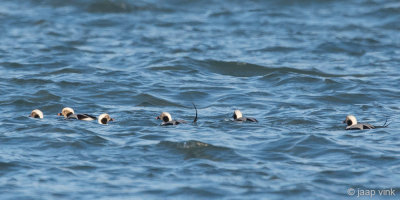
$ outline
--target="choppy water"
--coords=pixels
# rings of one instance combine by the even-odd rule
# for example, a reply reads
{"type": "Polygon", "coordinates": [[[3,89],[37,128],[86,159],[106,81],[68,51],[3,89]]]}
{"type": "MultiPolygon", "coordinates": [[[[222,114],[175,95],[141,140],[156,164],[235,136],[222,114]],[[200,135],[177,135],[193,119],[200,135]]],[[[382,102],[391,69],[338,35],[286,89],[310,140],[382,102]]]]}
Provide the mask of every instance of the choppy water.
{"type": "Polygon", "coordinates": [[[348,196],[347,189],[395,189],[400,196],[400,116],[400,55],[400,3],[394,0],[310,1],[185,1],[71,0],[2,0],[0,4],[0,145],[0,199],[256,199],[332,199],[357,198],[348,196]],[[116,119],[115,123],[105,126],[89,122],[63,120],[55,115],[65,106],[73,107],[76,112],[98,115],[106,112],[116,119]],[[387,117],[392,122],[389,128],[364,131],[345,131],[342,122],[347,114],[355,114],[361,121],[381,125],[387,117]],[[199,107],[199,122],[195,125],[189,124],[162,128],[154,118],[164,111],[169,111],[177,119],[193,120],[192,101],[199,107]],[[234,109],[241,109],[245,115],[257,118],[259,123],[234,123],[228,120],[234,109]],[[41,109],[46,117],[42,121],[26,117],[35,108],[41,109]]]}

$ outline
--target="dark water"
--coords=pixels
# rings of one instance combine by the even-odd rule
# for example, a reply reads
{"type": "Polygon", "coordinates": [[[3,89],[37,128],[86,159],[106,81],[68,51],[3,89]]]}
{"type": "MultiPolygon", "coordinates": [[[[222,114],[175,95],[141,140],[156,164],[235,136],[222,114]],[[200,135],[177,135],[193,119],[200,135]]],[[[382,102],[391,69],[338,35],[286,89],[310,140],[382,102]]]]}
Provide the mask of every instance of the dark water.
{"type": "Polygon", "coordinates": [[[311,0],[289,1],[200,1],[56,0],[1,0],[0,7],[0,103],[2,117],[0,121],[0,199],[346,199],[356,199],[358,189],[396,189],[396,196],[379,196],[377,191],[374,199],[392,199],[400,195],[400,86],[400,3],[396,0],[315,1],[311,0]],[[90,122],[64,120],[55,115],[68,105],[77,112],[97,115],[106,112],[116,119],[115,123],[105,126],[90,122]],[[342,122],[347,114],[355,114],[360,121],[381,125],[387,117],[392,122],[388,128],[365,131],[345,131],[342,122]],[[154,118],[164,111],[168,111],[177,119],[193,120],[192,101],[199,107],[199,123],[162,128],[154,118]],[[229,119],[234,109],[240,109],[245,115],[257,118],[259,123],[233,123],[229,119]],[[26,117],[35,108],[41,109],[46,117],[42,121],[26,117]],[[354,188],[356,192],[352,197],[347,194],[349,188],[354,188]]]}

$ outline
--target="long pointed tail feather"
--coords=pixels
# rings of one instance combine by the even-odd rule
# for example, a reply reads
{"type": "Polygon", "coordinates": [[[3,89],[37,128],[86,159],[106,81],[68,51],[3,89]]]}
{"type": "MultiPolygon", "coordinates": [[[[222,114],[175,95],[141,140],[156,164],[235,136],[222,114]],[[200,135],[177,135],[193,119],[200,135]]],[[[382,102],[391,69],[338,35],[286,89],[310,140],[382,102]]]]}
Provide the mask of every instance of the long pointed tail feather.
{"type": "Polygon", "coordinates": [[[381,126],[375,126],[375,128],[385,128],[389,126],[390,125],[390,121],[388,124],[388,118],[386,118],[385,123],[381,126]]]}
{"type": "Polygon", "coordinates": [[[387,124],[388,118],[386,118],[385,123],[384,122],[383,127],[388,127],[390,124],[390,122],[388,123],[387,124]]]}

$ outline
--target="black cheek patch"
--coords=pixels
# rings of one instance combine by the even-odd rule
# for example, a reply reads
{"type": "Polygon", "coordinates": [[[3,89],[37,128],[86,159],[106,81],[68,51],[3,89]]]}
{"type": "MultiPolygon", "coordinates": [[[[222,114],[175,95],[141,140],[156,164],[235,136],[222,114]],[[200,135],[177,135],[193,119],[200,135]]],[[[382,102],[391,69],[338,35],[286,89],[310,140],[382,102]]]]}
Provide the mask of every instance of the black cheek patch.
{"type": "Polygon", "coordinates": [[[237,119],[237,116],[234,112],[233,117],[235,119],[237,119]]]}
{"type": "Polygon", "coordinates": [[[102,118],[104,119],[101,119],[102,124],[107,124],[107,122],[108,122],[106,118],[102,118]]]}
{"type": "Polygon", "coordinates": [[[34,113],[33,118],[39,118],[41,117],[37,114],[35,114],[34,113]]]}
{"type": "Polygon", "coordinates": [[[168,122],[169,120],[170,119],[166,116],[165,116],[162,118],[164,122],[168,122]]]}
{"type": "Polygon", "coordinates": [[[352,125],[352,121],[351,120],[347,120],[347,125],[350,126],[352,125]]]}

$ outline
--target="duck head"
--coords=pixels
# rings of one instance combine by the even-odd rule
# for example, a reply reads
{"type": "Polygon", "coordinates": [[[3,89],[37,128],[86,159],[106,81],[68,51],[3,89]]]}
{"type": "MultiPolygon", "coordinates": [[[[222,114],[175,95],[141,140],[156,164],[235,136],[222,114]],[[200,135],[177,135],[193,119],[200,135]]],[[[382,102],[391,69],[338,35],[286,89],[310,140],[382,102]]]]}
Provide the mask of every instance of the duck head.
{"type": "Polygon", "coordinates": [[[233,116],[232,116],[235,120],[242,117],[242,114],[240,110],[235,110],[233,116]]]}
{"type": "Polygon", "coordinates": [[[163,121],[163,122],[167,122],[172,121],[172,119],[171,115],[167,112],[163,112],[159,115],[161,116],[156,117],[156,119],[159,119],[163,121]]]}
{"type": "Polygon", "coordinates": [[[344,123],[348,124],[346,125],[349,126],[357,124],[357,119],[354,117],[356,116],[350,115],[349,114],[343,122],[344,123]]]}
{"type": "Polygon", "coordinates": [[[64,108],[63,108],[61,113],[58,113],[58,116],[62,116],[67,117],[72,114],[74,114],[74,110],[72,108],[66,107],[64,108]]]}
{"type": "Polygon", "coordinates": [[[37,109],[33,110],[29,116],[30,117],[34,118],[38,118],[42,119],[44,116],[42,112],[43,111],[41,111],[37,109]]]}
{"type": "Polygon", "coordinates": [[[109,121],[114,121],[114,119],[110,117],[107,113],[103,113],[105,114],[101,114],[98,118],[98,123],[101,124],[108,124],[109,121]]]}

